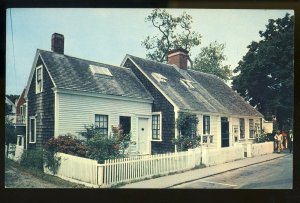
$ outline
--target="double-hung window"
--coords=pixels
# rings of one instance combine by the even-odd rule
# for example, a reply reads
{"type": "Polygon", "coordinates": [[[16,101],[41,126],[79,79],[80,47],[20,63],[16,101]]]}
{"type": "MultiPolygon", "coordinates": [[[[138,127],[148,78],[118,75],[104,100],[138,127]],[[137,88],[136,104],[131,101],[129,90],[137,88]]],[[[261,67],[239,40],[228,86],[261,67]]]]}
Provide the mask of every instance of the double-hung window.
{"type": "Polygon", "coordinates": [[[36,119],[34,117],[30,117],[29,133],[29,143],[36,143],[36,119]]]}
{"type": "Polygon", "coordinates": [[[36,93],[39,93],[43,91],[43,71],[42,66],[40,66],[36,68],[36,93]]]}
{"type": "Polygon", "coordinates": [[[210,116],[203,116],[203,134],[205,135],[209,135],[210,133],[210,116]]]}
{"type": "Polygon", "coordinates": [[[254,128],[254,120],[253,119],[249,119],[249,138],[254,138],[255,129],[254,128]]]}
{"type": "Polygon", "coordinates": [[[95,117],[95,128],[98,129],[101,135],[106,135],[107,137],[108,133],[108,115],[102,115],[96,114],[95,117]]]}
{"type": "Polygon", "coordinates": [[[161,115],[159,114],[153,114],[152,117],[152,140],[161,140],[161,115]]]}
{"type": "Polygon", "coordinates": [[[239,120],[240,126],[240,139],[245,139],[245,122],[244,118],[240,118],[239,120]]]}

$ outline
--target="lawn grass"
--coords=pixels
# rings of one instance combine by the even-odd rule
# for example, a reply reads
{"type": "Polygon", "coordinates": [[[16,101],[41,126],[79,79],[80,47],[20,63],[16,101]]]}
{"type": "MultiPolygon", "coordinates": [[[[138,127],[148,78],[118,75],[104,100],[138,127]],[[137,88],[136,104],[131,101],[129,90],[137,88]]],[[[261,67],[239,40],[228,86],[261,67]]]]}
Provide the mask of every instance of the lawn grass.
{"type": "Polygon", "coordinates": [[[5,158],[5,167],[10,168],[12,168],[13,167],[30,174],[36,177],[44,180],[48,182],[62,187],[63,188],[67,187],[74,188],[88,188],[87,186],[80,184],[69,182],[55,176],[50,175],[46,174],[42,171],[33,168],[29,168],[21,166],[17,163],[7,158],[5,158]]]}

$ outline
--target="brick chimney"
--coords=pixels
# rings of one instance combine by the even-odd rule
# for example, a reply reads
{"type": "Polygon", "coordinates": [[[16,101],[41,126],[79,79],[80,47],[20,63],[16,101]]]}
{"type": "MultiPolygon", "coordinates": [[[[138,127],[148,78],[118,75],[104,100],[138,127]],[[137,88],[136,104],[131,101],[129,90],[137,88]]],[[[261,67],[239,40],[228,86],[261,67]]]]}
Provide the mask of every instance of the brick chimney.
{"type": "Polygon", "coordinates": [[[177,48],[170,51],[169,50],[168,57],[168,63],[170,64],[174,64],[181,69],[186,70],[187,70],[188,51],[182,48],[177,48]]]}
{"type": "Polygon", "coordinates": [[[63,35],[58,33],[54,33],[53,35],[52,33],[51,45],[51,49],[52,51],[60,54],[64,54],[64,37],[63,35]]]}

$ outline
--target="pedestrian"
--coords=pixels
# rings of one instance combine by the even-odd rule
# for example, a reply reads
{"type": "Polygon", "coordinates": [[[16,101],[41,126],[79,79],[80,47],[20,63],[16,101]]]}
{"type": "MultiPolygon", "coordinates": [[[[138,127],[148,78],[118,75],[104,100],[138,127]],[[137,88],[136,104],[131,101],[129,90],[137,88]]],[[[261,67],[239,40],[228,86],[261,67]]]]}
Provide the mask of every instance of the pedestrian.
{"type": "Polygon", "coordinates": [[[280,153],[281,153],[282,143],[283,138],[282,134],[280,130],[278,130],[275,135],[274,137],[277,147],[277,152],[280,153]]]}
{"type": "Polygon", "coordinates": [[[289,132],[288,139],[288,143],[290,154],[293,150],[293,131],[291,130],[289,132]]]}

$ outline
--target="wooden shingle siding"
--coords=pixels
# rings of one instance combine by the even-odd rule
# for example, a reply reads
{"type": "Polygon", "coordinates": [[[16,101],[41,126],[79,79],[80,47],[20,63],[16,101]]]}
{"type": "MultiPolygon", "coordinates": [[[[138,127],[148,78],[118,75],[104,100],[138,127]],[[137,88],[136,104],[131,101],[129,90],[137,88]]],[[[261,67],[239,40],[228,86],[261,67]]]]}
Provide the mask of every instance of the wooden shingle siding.
{"type": "MultiPolygon", "coordinates": [[[[43,145],[48,139],[54,135],[54,94],[52,89],[54,86],[48,73],[40,57],[37,62],[36,67],[42,65],[43,65],[43,92],[36,95],[36,72],[34,72],[27,96],[28,98],[28,123],[30,123],[30,116],[36,116],[36,143],[33,144],[28,141],[28,148],[36,148],[41,149],[43,145]]],[[[29,126],[27,129],[28,139],[29,137],[29,126]]]]}
{"type": "MultiPolygon", "coordinates": [[[[108,115],[108,134],[112,133],[111,132],[111,126],[119,126],[119,116],[131,116],[131,132],[132,134],[131,141],[135,141],[137,144],[137,121],[139,116],[145,117],[149,118],[149,123],[151,120],[151,103],[144,103],[140,102],[111,99],[81,95],[70,94],[59,92],[57,93],[58,99],[58,116],[56,116],[57,120],[55,136],[62,135],[69,133],[76,136],[81,139],[79,132],[85,131],[84,125],[89,125],[94,124],[95,120],[95,114],[99,114],[108,115]]],[[[132,153],[135,153],[137,149],[137,145],[130,145],[129,151],[132,153]]],[[[149,128],[149,140],[151,132],[149,128]]]]}
{"type": "Polygon", "coordinates": [[[152,154],[159,153],[174,152],[175,148],[171,141],[175,136],[175,122],[174,107],[154,86],[140,71],[128,58],[127,60],[124,64],[124,66],[131,69],[137,77],[151,94],[154,99],[154,102],[152,106],[152,111],[155,112],[162,112],[162,141],[153,141],[151,142],[152,154]]]}

